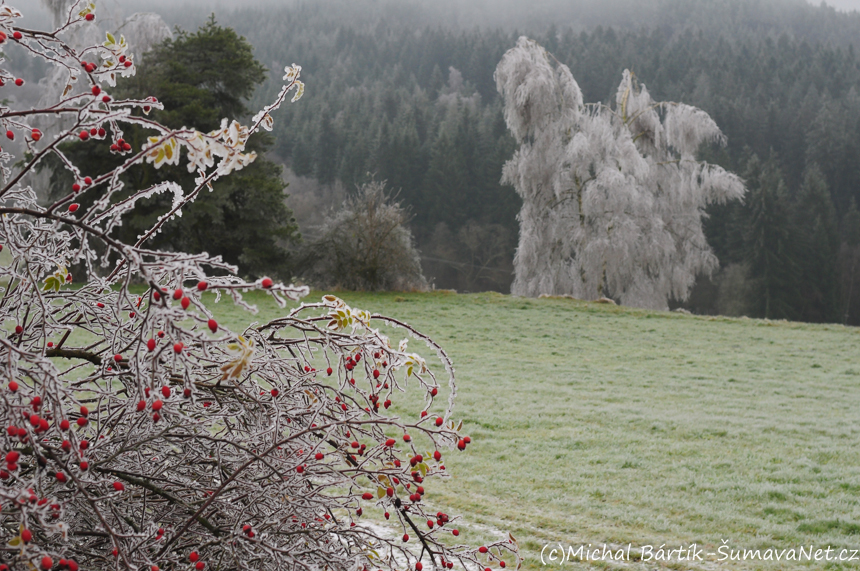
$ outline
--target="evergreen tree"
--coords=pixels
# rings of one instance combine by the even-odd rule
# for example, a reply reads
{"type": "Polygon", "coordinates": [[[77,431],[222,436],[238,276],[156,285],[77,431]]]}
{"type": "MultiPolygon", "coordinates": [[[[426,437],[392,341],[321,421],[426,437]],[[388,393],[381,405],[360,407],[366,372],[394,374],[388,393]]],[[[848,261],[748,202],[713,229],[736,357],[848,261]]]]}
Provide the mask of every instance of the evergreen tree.
{"type": "Polygon", "coordinates": [[[825,178],[817,165],[813,164],[806,170],[796,203],[793,227],[803,236],[797,260],[799,267],[799,286],[801,297],[798,313],[801,320],[819,322],[839,320],[840,314],[839,306],[840,300],[838,263],[840,240],[835,210],[825,178]]]}
{"type": "MultiPolygon", "coordinates": [[[[259,158],[233,176],[216,182],[211,192],[203,188],[198,199],[183,210],[182,217],[166,224],[164,230],[148,240],[151,246],[187,251],[205,251],[239,267],[240,274],[253,277],[266,273],[290,277],[292,266],[288,245],[299,240],[298,228],[286,203],[285,184],[282,179],[282,167],[263,156],[272,146],[272,136],[261,134],[250,139],[246,150],[256,152],[259,158]]],[[[265,77],[264,68],[253,56],[250,44],[232,29],[219,26],[213,17],[195,32],[178,31],[175,37],[157,46],[145,56],[139,72],[132,80],[118,85],[113,96],[139,98],[153,96],[166,105],[167,111],[152,110],[154,118],[171,129],[192,126],[204,132],[220,128],[222,118],[239,119],[248,114],[247,101],[265,77]]],[[[159,169],[145,163],[131,169],[125,174],[130,188],[144,188],[170,180],[178,182],[187,193],[194,189],[196,173],[189,173],[185,167],[167,165],[159,169]]],[[[133,215],[117,231],[122,241],[133,242],[172,201],[172,195],[159,194],[138,202],[133,215]]],[[[65,144],[64,151],[91,176],[110,170],[123,159],[109,153],[104,144],[95,151],[84,143],[65,144]]],[[[122,134],[135,150],[140,148],[151,133],[142,128],[132,127],[122,134]]],[[[66,193],[71,183],[63,169],[55,169],[51,185],[55,193],[66,193]]]]}
{"type": "Polygon", "coordinates": [[[798,266],[796,258],[796,238],[792,236],[790,213],[786,188],[779,169],[775,155],[771,154],[764,162],[754,155],[748,160],[745,175],[748,190],[745,205],[746,231],[745,235],[746,249],[746,260],[750,269],[754,293],[751,305],[756,316],[775,319],[792,319],[797,317],[800,297],[798,289],[798,266]]]}

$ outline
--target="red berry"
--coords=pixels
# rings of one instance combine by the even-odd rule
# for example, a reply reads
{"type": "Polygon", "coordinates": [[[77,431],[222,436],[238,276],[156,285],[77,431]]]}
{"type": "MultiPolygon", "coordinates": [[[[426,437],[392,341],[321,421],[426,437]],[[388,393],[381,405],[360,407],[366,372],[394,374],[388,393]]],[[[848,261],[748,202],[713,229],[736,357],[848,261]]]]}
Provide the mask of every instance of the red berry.
{"type": "Polygon", "coordinates": [[[153,402],[152,407],[153,411],[158,411],[162,409],[163,403],[161,400],[157,400],[153,402]]]}
{"type": "Polygon", "coordinates": [[[21,538],[25,543],[29,543],[32,539],[32,532],[27,529],[23,529],[21,533],[21,538]]]}
{"type": "Polygon", "coordinates": [[[405,442],[409,442],[411,439],[410,435],[406,434],[404,434],[403,439],[405,442]]]}
{"type": "Polygon", "coordinates": [[[272,397],[276,397],[280,394],[279,393],[278,389],[272,389],[270,392],[270,393],[272,397]]]}
{"type": "Polygon", "coordinates": [[[202,571],[205,567],[205,563],[201,561],[196,563],[195,568],[198,571],[202,571]]]}
{"type": "Polygon", "coordinates": [[[139,412],[145,410],[146,406],[146,402],[145,400],[141,400],[137,403],[136,410],[139,412]]]}
{"type": "Polygon", "coordinates": [[[441,453],[437,450],[436,450],[433,455],[434,458],[437,462],[441,460],[441,453]]]}
{"type": "Polygon", "coordinates": [[[197,287],[198,291],[204,291],[208,288],[208,284],[204,281],[200,281],[199,283],[198,281],[197,287]]]}
{"type": "Polygon", "coordinates": [[[467,444],[471,443],[471,438],[469,436],[465,436],[463,440],[467,444]]]}
{"type": "Polygon", "coordinates": [[[85,130],[83,130],[79,133],[79,137],[82,141],[86,141],[89,137],[89,132],[85,130]]]}
{"type": "Polygon", "coordinates": [[[209,319],[207,324],[209,328],[213,333],[217,332],[218,328],[218,326],[217,321],[213,319],[209,319]]]}
{"type": "Polygon", "coordinates": [[[164,398],[169,398],[171,394],[171,392],[170,387],[166,386],[162,386],[161,392],[164,398]]]}
{"type": "Polygon", "coordinates": [[[147,341],[147,347],[150,352],[153,351],[156,347],[156,343],[155,339],[151,338],[147,341]]]}
{"type": "Polygon", "coordinates": [[[85,67],[87,73],[91,73],[96,69],[96,65],[93,63],[87,63],[85,67]]]}
{"type": "Polygon", "coordinates": [[[38,129],[33,129],[31,133],[31,138],[35,141],[39,141],[42,135],[41,131],[38,129]]]}
{"type": "Polygon", "coordinates": [[[331,376],[330,375],[334,372],[333,371],[331,367],[328,367],[327,370],[327,375],[331,376]]]}
{"type": "Polygon", "coordinates": [[[23,37],[20,31],[14,31],[13,34],[13,38],[17,40],[23,39],[21,38],[23,37]]]}
{"type": "Polygon", "coordinates": [[[126,68],[130,67],[133,65],[131,61],[130,60],[126,60],[123,64],[126,68]]]}
{"type": "Polygon", "coordinates": [[[180,303],[183,309],[187,309],[189,306],[191,302],[189,298],[187,297],[183,297],[180,303]]]}
{"type": "Polygon", "coordinates": [[[10,130],[7,130],[6,135],[8,139],[13,140],[14,140],[14,132],[10,130]]]}
{"type": "Polygon", "coordinates": [[[75,193],[79,192],[81,189],[81,187],[78,183],[74,183],[72,186],[72,191],[75,193]]]}
{"type": "Polygon", "coordinates": [[[273,282],[270,278],[266,277],[262,279],[261,283],[262,287],[267,289],[272,287],[273,286],[273,282]]]}
{"type": "Polygon", "coordinates": [[[52,558],[48,556],[44,556],[41,560],[40,565],[42,570],[46,571],[50,570],[53,566],[53,562],[52,558]]]}
{"type": "Polygon", "coordinates": [[[372,500],[373,498],[373,494],[369,492],[366,492],[362,494],[362,499],[365,500],[372,500]]]}
{"type": "Polygon", "coordinates": [[[296,469],[299,474],[303,473],[304,469],[301,465],[296,468],[298,469],[296,469]]]}
{"type": "Polygon", "coordinates": [[[173,298],[174,300],[178,300],[182,298],[184,294],[183,290],[181,289],[176,289],[173,294],[173,298]]]}
{"type": "Polygon", "coordinates": [[[63,419],[60,423],[60,427],[62,431],[66,431],[69,429],[70,425],[69,421],[67,419],[63,419]]]}
{"type": "Polygon", "coordinates": [[[183,390],[183,397],[186,398],[190,398],[192,391],[191,393],[191,389],[187,388],[186,388],[184,389],[183,390]]]}
{"type": "Polygon", "coordinates": [[[83,416],[88,416],[89,412],[87,407],[85,406],[81,406],[80,409],[80,414],[83,416]]]}
{"type": "Polygon", "coordinates": [[[118,363],[122,360],[122,356],[120,354],[116,354],[115,356],[114,354],[114,361],[118,363]]]}
{"type": "Polygon", "coordinates": [[[20,457],[20,453],[17,451],[12,451],[8,452],[5,457],[6,462],[10,464],[13,464],[17,462],[20,457]]]}
{"type": "Polygon", "coordinates": [[[191,552],[190,556],[189,554],[189,559],[192,563],[198,561],[199,559],[199,554],[196,552],[191,552]]]}
{"type": "Polygon", "coordinates": [[[320,452],[319,452],[315,454],[315,459],[319,461],[320,460],[321,460],[324,458],[324,454],[320,452]]]}
{"type": "Polygon", "coordinates": [[[160,419],[161,418],[159,414],[158,413],[154,413],[152,416],[153,422],[158,422],[160,419]]]}
{"type": "Polygon", "coordinates": [[[404,534],[402,540],[404,542],[408,542],[409,538],[408,534],[404,534]]]}
{"type": "Polygon", "coordinates": [[[394,446],[396,442],[395,439],[391,438],[390,438],[386,440],[385,445],[385,446],[389,447],[393,447],[394,446]]]}
{"type": "Polygon", "coordinates": [[[125,490],[124,484],[121,482],[117,481],[113,483],[113,487],[116,491],[120,492],[125,490]]]}
{"type": "Polygon", "coordinates": [[[17,382],[13,381],[11,381],[8,386],[9,390],[13,392],[15,392],[18,390],[18,386],[17,382]]]}
{"type": "Polygon", "coordinates": [[[92,21],[95,19],[95,15],[92,13],[88,13],[87,15],[86,13],[85,19],[88,21],[92,21]]]}
{"type": "Polygon", "coordinates": [[[415,566],[415,570],[418,571],[422,571],[423,567],[422,563],[421,562],[417,562],[415,566]]]}
{"type": "Polygon", "coordinates": [[[159,338],[163,338],[165,335],[166,334],[162,331],[158,331],[157,334],[157,335],[159,338]]]}
{"type": "Polygon", "coordinates": [[[16,78],[14,82],[16,86],[21,86],[24,84],[24,80],[20,78],[16,78]]]}
{"type": "Polygon", "coordinates": [[[479,553],[483,554],[487,553],[488,549],[484,546],[482,546],[478,548],[479,553]]]}
{"type": "Polygon", "coordinates": [[[175,344],[174,344],[173,348],[174,352],[178,354],[181,353],[184,347],[183,343],[179,342],[175,344]]]}
{"type": "Polygon", "coordinates": [[[91,177],[87,176],[85,177],[84,178],[84,183],[87,185],[91,185],[92,183],[93,182],[91,177]]]}
{"type": "Polygon", "coordinates": [[[457,536],[459,536],[459,530],[455,529],[453,530],[452,531],[452,535],[457,536]]]}
{"type": "Polygon", "coordinates": [[[111,98],[109,97],[111,96],[105,95],[102,97],[102,101],[105,103],[106,103],[110,102],[111,98]]]}
{"type": "Polygon", "coordinates": [[[79,207],[79,204],[75,203],[73,203],[68,206],[68,211],[71,213],[73,213],[77,211],[79,207]]]}
{"type": "Polygon", "coordinates": [[[89,423],[88,422],[87,418],[83,417],[79,417],[76,422],[77,425],[81,427],[85,426],[89,423]]]}
{"type": "Polygon", "coordinates": [[[91,91],[94,96],[98,96],[101,92],[101,88],[97,85],[96,85],[92,87],[91,91]]]}
{"type": "Polygon", "coordinates": [[[66,481],[66,477],[64,473],[62,472],[57,472],[56,475],[56,479],[61,482],[65,482],[66,481]]]}

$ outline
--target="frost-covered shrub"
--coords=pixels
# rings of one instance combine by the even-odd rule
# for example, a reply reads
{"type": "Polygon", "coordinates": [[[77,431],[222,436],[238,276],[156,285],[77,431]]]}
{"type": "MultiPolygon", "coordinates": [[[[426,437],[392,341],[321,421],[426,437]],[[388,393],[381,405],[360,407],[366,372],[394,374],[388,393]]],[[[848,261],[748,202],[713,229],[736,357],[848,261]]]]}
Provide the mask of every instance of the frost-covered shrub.
{"type": "MultiPolygon", "coordinates": [[[[451,418],[455,385],[452,366],[445,352],[430,339],[397,320],[351,308],[333,296],[289,310],[280,318],[235,332],[216,322],[211,306],[225,298],[253,312],[242,293],[263,290],[281,306],[308,293],[305,288],[282,285],[266,277],[250,284],[235,276],[235,268],[204,253],[161,252],[147,247],[147,240],[213,182],[255,160],[244,145],[259,128],[272,129],[272,113],[291,94],[294,102],[303,93],[299,66],[288,66],[280,94],[245,126],[225,121],[220,129],[205,134],[192,128],[171,130],[146,117],[155,100],[114,100],[109,91],[117,79],[136,70],[124,38],[111,35],[101,44],[75,50],[65,39],[96,17],[94,4],[77,1],[52,33],[18,28],[19,11],[0,5],[0,43],[12,42],[63,71],[68,87],[51,106],[17,110],[0,103],[0,121],[8,139],[25,142],[26,154],[0,153],[0,246],[12,260],[0,266],[0,338],[3,378],[0,388],[0,541],[0,569],[244,570],[405,568],[473,568],[519,561],[513,537],[478,549],[456,543],[456,518],[427,508],[423,493],[446,475],[443,459],[450,449],[464,450],[470,441],[451,418]],[[133,245],[117,241],[113,232],[142,197],[171,192],[174,202],[133,245]],[[144,160],[157,166],[184,163],[197,177],[192,189],[169,183],[124,190],[119,175],[144,160]],[[50,204],[41,204],[25,178],[47,155],[55,155],[75,178],[65,195],[50,204]],[[59,143],[74,139],[108,147],[119,165],[107,173],[83,173],[60,151],[59,143]],[[396,327],[436,354],[441,383],[422,357],[384,335],[396,327]],[[407,386],[423,394],[423,405],[403,419],[386,412],[407,386]],[[396,538],[362,522],[363,510],[373,507],[395,527],[396,538]],[[140,125],[152,134],[141,148],[124,139],[123,126],[140,125]],[[50,130],[35,128],[30,121],[53,114],[67,118],[50,130]],[[85,266],[90,281],[78,285],[69,270],[75,263],[85,266]],[[87,209],[76,201],[85,194],[96,198],[87,209]],[[146,284],[132,292],[131,282],[146,284]]],[[[21,82],[0,68],[0,78],[9,87],[21,82]]]]}

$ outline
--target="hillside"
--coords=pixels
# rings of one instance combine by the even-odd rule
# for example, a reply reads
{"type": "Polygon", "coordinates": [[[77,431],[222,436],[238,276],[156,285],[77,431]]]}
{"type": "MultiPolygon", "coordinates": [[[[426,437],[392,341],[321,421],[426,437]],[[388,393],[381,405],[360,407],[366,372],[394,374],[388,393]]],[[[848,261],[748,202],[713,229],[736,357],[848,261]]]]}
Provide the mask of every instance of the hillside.
{"type": "MultiPolygon", "coordinates": [[[[464,432],[475,440],[465,454],[446,453],[453,478],[441,489],[428,489],[428,500],[466,516],[466,542],[498,529],[510,531],[521,541],[528,569],[542,567],[537,558],[544,543],[582,544],[607,542],[679,546],[695,542],[716,548],[724,538],[735,548],[856,546],[860,537],[860,427],[856,424],[860,393],[859,329],[842,327],[648,312],[561,299],[524,299],[496,294],[341,294],[348,304],[403,319],[440,342],[454,360],[459,381],[456,416],[464,419],[464,432]]],[[[230,307],[220,318],[234,327],[248,322],[248,315],[230,307]]],[[[261,322],[279,313],[260,296],[261,322]]],[[[399,412],[418,410],[418,402],[394,403],[399,412]]],[[[426,347],[412,347],[429,358],[426,347]]],[[[735,563],[733,569],[756,568],[735,563]]]]}

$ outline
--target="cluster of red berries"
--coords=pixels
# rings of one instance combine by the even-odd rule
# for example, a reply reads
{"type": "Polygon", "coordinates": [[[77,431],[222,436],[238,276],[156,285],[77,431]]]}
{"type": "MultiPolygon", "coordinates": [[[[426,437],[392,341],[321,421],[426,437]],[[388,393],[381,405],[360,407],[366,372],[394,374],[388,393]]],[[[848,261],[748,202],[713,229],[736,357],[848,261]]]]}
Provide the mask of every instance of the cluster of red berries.
{"type": "Polygon", "coordinates": [[[111,144],[110,148],[111,152],[122,154],[131,151],[132,148],[131,145],[122,138],[118,138],[115,143],[111,144]]]}
{"type": "Polygon", "coordinates": [[[244,534],[249,538],[253,539],[255,536],[255,534],[253,530],[251,525],[247,524],[245,525],[244,525],[242,529],[244,534]]]}
{"type": "Polygon", "coordinates": [[[195,564],[195,569],[198,571],[202,571],[205,567],[205,562],[198,560],[201,558],[197,552],[191,552],[189,556],[189,561],[195,564]]]}

